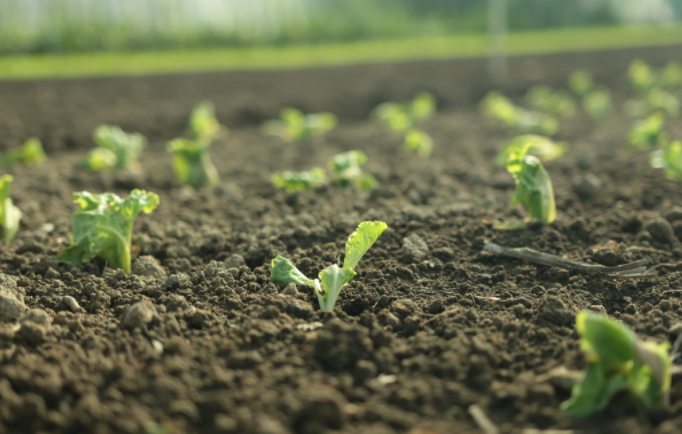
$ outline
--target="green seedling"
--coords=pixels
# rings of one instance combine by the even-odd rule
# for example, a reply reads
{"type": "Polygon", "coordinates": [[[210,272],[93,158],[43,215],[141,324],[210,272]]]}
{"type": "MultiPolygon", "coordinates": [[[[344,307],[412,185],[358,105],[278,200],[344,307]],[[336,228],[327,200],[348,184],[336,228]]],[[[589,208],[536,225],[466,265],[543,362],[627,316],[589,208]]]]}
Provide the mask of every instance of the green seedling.
{"type": "Polygon", "coordinates": [[[546,225],[552,224],[556,217],[556,207],[551,180],[540,159],[528,153],[537,142],[537,139],[531,139],[524,144],[519,142],[508,154],[506,165],[508,171],[513,177],[516,183],[516,188],[510,204],[520,204],[525,207],[532,221],[539,221],[546,225]]]}
{"type": "Polygon", "coordinates": [[[663,148],[652,152],[650,156],[650,165],[655,168],[660,168],[664,170],[667,179],[682,183],[682,142],[678,141],[674,141],[663,148]]]}
{"type": "Polygon", "coordinates": [[[583,109],[595,122],[600,123],[607,119],[614,111],[614,105],[612,100],[610,91],[608,88],[600,86],[595,88],[586,94],[583,98],[582,105],[583,109]]]}
{"type": "Polygon", "coordinates": [[[519,154],[523,155],[528,154],[533,155],[544,161],[548,161],[557,159],[563,155],[566,151],[566,145],[562,142],[557,143],[546,137],[537,135],[521,135],[507,142],[502,150],[498,154],[496,158],[496,166],[505,167],[512,158],[516,158],[519,154]]]}
{"type": "Polygon", "coordinates": [[[0,223],[2,226],[2,233],[3,239],[7,244],[15,237],[19,229],[19,225],[22,215],[21,211],[14,205],[10,196],[10,191],[13,178],[11,175],[3,175],[0,179],[0,204],[2,205],[0,208],[0,223]]]}
{"type": "Polygon", "coordinates": [[[272,175],[272,183],[277,188],[283,189],[289,193],[297,191],[313,190],[329,183],[325,170],[321,168],[314,168],[308,171],[295,172],[287,171],[276,173],[272,175]]]}
{"type": "Polygon", "coordinates": [[[657,82],[660,87],[664,89],[670,89],[679,88],[682,84],[682,67],[679,63],[675,62],[669,62],[659,73],[657,82]]]}
{"type": "Polygon", "coordinates": [[[366,174],[362,172],[361,166],[367,162],[367,156],[363,151],[355,150],[346,152],[335,155],[328,163],[332,183],[341,187],[345,187],[353,185],[359,190],[364,191],[369,191],[378,187],[378,181],[370,174],[366,174]]]}
{"type": "Polygon", "coordinates": [[[47,159],[41,143],[38,138],[33,137],[28,139],[18,148],[11,150],[4,154],[0,160],[0,164],[6,167],[14,165],[16,163],[21,163],[28,166],[40,165],[47,159]]]}
{"type": "Polygon", "coordinates": [[[187,185],[196,188],[213,188],[221,181],[217,170],[213,164],[210,155],[208,151],[210,147],[211,141],[205,138],[192,140],[181,138],[176,138],[169,142],[166,147],[167,151],[173,153],[173,169],[179,182],[183,185],[187,185]]]}
{"type": "Polygon", "coordinates": [[[228,130],[224,126],[219,123],[215,116],[215,111],[213,103],[209,101],[202,101],[195,106],[191,114],[189,126],[189,135],[192,139],[210,142],[221,134],[221,132],[228,130]]]}
{"type": "Polygon", "coordinates": [[[433,147],[433,142],[431,136],[419,129],[411,129],[407,131],[403,145],[403,150],[408,154],[416,154],[421,157],[428,158],[431,154],[433,147]]]}
{"type": "Polygon", "coordinates": [[[154,210],[159,203],[159,196],[153,193],[135,189],[126,200],[112,193],[94,194],[85,191],[73,193],[74,201],[82,207],[72,215],[72,228],[73,232],[72,245],[62,250],[57,256],[57,260],[74,265],[78,265],[89,261],[98,256],[104,259],[111,268],[121,269],[128,275],[131,271],[131,243],[134,220],[141,211],[148,214],[154,210]]]}
{"type": "Polygon", "coordinates": [[[671,117],[675,117],[679,114],[680,108],[679,101],[676,96],[660,88],[652,88],[643,98],[630,100],[625,103],[625,112],[631,116],[639,118],[648,116],[653,113],[660,112],[671,117]]]}
{"type": "Polygon", "coordinates": [[[88,153],[81,166],[89,170],[95,171],[107,169],[136,171],[140,169],[137,159],[146,145],[146,138],[138,133],[126,133],[119,126],[105,125],[100,125],[94,130],[93,139],[99,147],[94,149],[88,153]]]}
{"type": "Polygon", "coordinates": [[[582,98],[588,94],[594,87],[594,83],[591,75],[587,71],[583,70],[577,70],[570,75],[568,82],[568,86],[572,93],[578,97],[582,98]]]}
{"type": "Polygon", "coordinates": [[[584,418],[605,408],[616,393],[623,391],[627,392],[634,405],[642,412],[647,412],[667,405],[671,381],[671,361],[668,355],[668,344],[639,340],[631,329],[619,322],[606,316],[590,311],[581,311],[576,318],[576,328],[581,337],[580,342],[581,348],[587,353],[587,366],[582,378],[573,388],[571,398],[560,406],[566,414],[576,418],[584,418]]]}
{"type": "Polygon", "coordinates": [[[636,93],[643,94],[651,89],[656,83],[656,77],[650,66],[640,59],[635,59],[630,65],[627,72],[627,78],[632,88],[636,93]]]}
{"type": "Polygon", "coordinates": [[[485,115],[494,119],[509,127],[517,133],[522,134],[533,133],[550,136],[556,133],[558,129],[558,123],[556,119],[550,115],[526,110],[516,106],[507,98],[497,91],[490,91],[481,102],[480,108],[485,115]]]}
{"type": "Polygon", "coordinates": [[[337,124],[337,118],[334,114],[327,112],[304,114],[299,110],[294,108],[285,108],[280,113],[281,119],[267,121],[262,125],[262,130],[265,134],[278,136],[283,140],[289,142],[296,142],[314,137],[320,136],[334,129],[337,124]]]}
{"type": "Polygon", "coordinates": [[[276,283],[283,287],[291,283],[298,285],[306,284],[313,287],[318,299],[321,311],[332,312],[339,295],[344,286],[354,278],[356,274],[355,269],[362,257],[372,246],[387,227],[386,223],[378,221],[361,223],[349,237],[346,244],[344,263],[342,268],[335,264],[328,267],[319,273],[319,279],[309,279],[286,258],[279,255],[272,260],[271,277],[276,283]]]}
{"type": "Polygon", "coordinates": [[[643,150],[654,147],[664,146],[668,141],[668,137],[665,128],[665,120],[662,113],[657,112],[644,119],[635,121],[627,136],[628,144],[632,149],[643,150]]]}
{"type": "Polygon", "coordinates": [[[405,104],[389,102],[383,103],[376,107],[372,112],[372,116],[388,126],[392,131],[403,132],[413,127],[420,122],[431,117],[436,110],[436,101],[434,96],[427,92],[421,92],[415,96],[411,102],[405,104]]]}
{"type": "Polygon", "coordinates": [[[545,113],[555,116],[566,117],[570,117],[574,115],[576,111],[575,102],[568,92],[562,90],[554,92],[548,87],[539,85],[529,89],[526,95],[526,99],[533,109],[545,113]]]}

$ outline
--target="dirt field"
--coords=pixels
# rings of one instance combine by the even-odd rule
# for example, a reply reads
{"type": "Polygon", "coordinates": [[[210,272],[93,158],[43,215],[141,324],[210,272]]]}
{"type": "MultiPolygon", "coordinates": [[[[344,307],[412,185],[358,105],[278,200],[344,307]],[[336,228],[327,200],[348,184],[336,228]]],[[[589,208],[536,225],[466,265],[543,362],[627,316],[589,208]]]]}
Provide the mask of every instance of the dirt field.
{"type": "MultiPolygon", "coordinates": [[[[582,369],[584,361],[572,323],[575,312],[597,304],[644,336],[669,341],[668,329],[682,320],[682,243],[658,229],[671,206],[680,204],[682,187],[648,166],[648,154],[626,151],[623,141],[632,120],[621,113],[597,128],[584,114],[563,122],[557,138],[571,144],[563,159],[545,164],[555,186],[559,219],[549,227],[512,233],[494,232],[488,221],[518,217],[521,209],[508,206],[515,185],[505,170],[493,166],[494,155],[510,134],[489,124],[478,114],[476,104],[493,85],[485,76],[485,61],[475,59],[283,72],[249,72],[206,75],[0,83],[0,151],[34,134],[42,139],[50,160],[41,168],[14,167],[13,198],[25,215],[18,238],[0,251],[0,272],[14,277],[28,307],[47,311],[46,323],[0,324],[0,432],[23,433],[303,433],[434,434],[482,432],[466,410],[477,403],[502,433],[533,433],[532,429],[571,429],[597,433],[678,433],[682,428],[682,382],[673,378],[670,409],[643,418],[621,400],[588,421],[573,421],[558,410],[570,393],[547,379],[552,368],[582,369]],[[56,263],[54,257],[71,237],[72,191],[127,193],[137,186],[160,194],[159,209],[137,219],[134,238],[141,255],[153,255],[163,267],[153,276],[124,275],[92,263],[76,267],[56,263]],[[321,314],[315,297],[306,286],[285,293],[268,277],[269,260],[283,253],[310,276],[339,259],[347,236],[363,220],[383,220],[390,226],[360,264],[358,276],[345,288],[333,314],[321,314]],[[215,102],[219,119],[232,131],[213,145],[212,155],[223,181],[212,193],[176,187],[164,142],[183,133],[192,104],[206,98],[215,102]],[[332,187],[289,195],[270,186],[271,172],[323,166],[332,154],[358,148],[369,154],[368,170],[382,183],[372,194],[332,187]],[[397,153],[402,138],[364,119],[377,102],[408,99],[419,89],[435,93],[442,111],[423,125],[435,140],[434,154],[429,161],[397,153]],[[92,144],[91,130],[103,121],[145,134],[151,142],[141,158],[144,175],[88,174],[74,167],[92,144]],[[585,261],[610,265],[645,258],[661,265],[658,278],[616,281],[481,253],[484,238],[506,246],[524,246],[585,261]],[[261,135],[256,125],[287,105],[339,113],[341,126],[323,138],[295,145],[261,135]],[[418,234],[430,248],[425,258],[414,259],[402,251],[404,237],[418,234]],[[145,300],[151,320],[141,327],[122,317],[130,305],[145,300]],[[603,184],[588,195],[582,182],[591,173],[603,184]],[[590,247],[613,240],[621,248],[596,252],[590,247]],[[81,307],[71,308],[62,297],[71,295],[81,307]]],[[[518,99],[532,83],[562,84],[575,68],[586,67],[613,90],[619,106],[625,99],[623,76],[628,63],[637,56],[659,67],[670,60],[682,61],[682,47],[512,59],[510,83],[495,87],[518,99]]],[[[670,135],[682,139],[682,125],[671,122],[670,135]]],[[[11,279],[0,276],[2,286],[12,286],[11,279]]],[[[679,220],[672,227],[682,237],[679,220]]]]}

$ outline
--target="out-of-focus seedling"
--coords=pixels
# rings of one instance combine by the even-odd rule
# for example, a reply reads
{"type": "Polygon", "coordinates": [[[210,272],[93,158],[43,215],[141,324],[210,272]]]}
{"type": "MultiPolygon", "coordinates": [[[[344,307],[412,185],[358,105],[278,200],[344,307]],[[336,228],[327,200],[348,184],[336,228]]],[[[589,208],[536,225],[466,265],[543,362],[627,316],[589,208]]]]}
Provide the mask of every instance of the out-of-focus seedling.
{"type": "Polygon", "coordinates": [[[570,75],[568,82],[568,86],[572,93],[578,97],[582,98],[588,94],[594,87],[594,83],[591,75],[585,70],[577,70],[570,75]]]}
{"type": "Polygon", "coordinates": [[[132,234],[134,221],[140,212],[149,213],[155,209],[159,202],[159,197],[154,193],[136,189],[132,191],[127,199],[122,199],[114,193],[94,194],[85,191],[73,193],[74,201],[81,206],[81,210],[76,211],[72,216],[72,228],[73,232],[72,245],[62,250],[57,256],[57,260],[74,265],[78,265],[89,261],[98,256],[102,257],[112,269],[121,269],[128,275],[131,271],[131,254],[132,234]]]}
{"type": "Polygon", "coordinates": [[[650,165],[655,168],[660,168],[664,170],[667,179],[682,183],[682,142],[678,141],[674,141],[660,149],[653,151],[650,156],[650,165]]]}
{"type": "Polygon", "coordinates": [[[359,190],[364,191],[369,191],[378,187],[378,181],[372,175],[363,173],[361,168],[368,160],[367,156],[364,152],[357,150],[353,150],[335,155],[329,162],[328,166],[331,174],[331,179],[332,183],[341,187],[345,187],[353,185],[359,190]]]}
{"type": "Polygon", "coordinates": [[[587,93],[583,98],[582,105],[583,109],[596,123],[600,123],[607,119],[614,111],[614,105],[611,97],[611,93],[609,89],[600,85],[587,93]]]}
{"type": "Polygon", "coordinates": [[[190,186],[196,188],[205,188],[209,189],[215,187],[220,181],[218,172],[212,162],[209,152],[211,141],[206,139],[197,139],[193,140],[182,138],[177,138],[167,143],[166,149],[173,154],[173,167],[176,177],[181,184],[190,186]]]}
{"type": "Polygon", "coordinates": [[[520,134],[533,133],[549,136],[554,135],[558,129],[558,123],[556,119],[550,115],[526,110],[516,106],[507,98],[497,91],[490,91],[480,103],[480,109],[485,115],[498,121],[520,134]]]}
{"type": "Polygon", "coordinates": [[[566,117],[570,117],[574,115],[576,111],[575,102],[568,92],[561,90],[554,92],[547,86],[538,85],[529,89],[526,95],[526,99],[533,109],[545,113],[555,116],[566,117]]]}
{"type": "Polygon", "coordinates": [[[628,134],[628,144],[632,149],[643,150],[653,147],[664,146],[668,141],[668,137],[665,128],[665,120],[662,113],[657,112],[644,119],[636,120],[628,134]]]}
{"type": "Polygon", "coordinates": [[[650,66],[640,59],[635,59],[630,65],[627,72],[627,78],[633,90],[639,94],[643,94],[650,90],[656,83],[656,77],[650,66]]]}
{"type": "Polygon", "coordinates": [[[372,116],[382,122],[392,130],[398,132],[403,132],[408,130],[413,127],[421,121],[431,117],[436,110],[436,101],[434,96],[427,92],[421,92],[415,96],[411,102],[405,104],[389,102],[383,103],[376,107],[372,112],[372,116]]]}
{"type": "Polygon", "coordinates": [[[581,347],[587,354],[587,366],[582,378],[573,388],[571,398],[560,406],[566,414],[576,418],[584,418],[604,409],[616,393],[623,391],[627,392],[635,407],[644,413],[668,405],[668,397],[671,384],[671,361],[669,356],[667,343],[658,344],[650,341],[639,340],[631,329],[619,322],[606,316],[590,311],[581,311],[576,318],[576,328],[581,337],[580,342],[581,347]]]}
{"type": "Polygon", "coordinates": [[[194,108],[191,114],[189,125],[189,135],[192,139],[210,142],[222,133],[227,131],[227,128],[219,123],[215,116],[215,111],[213,103],[210,101],[200,101],[194,108]]]}
{"type": "Polygon", "coordinates": [[[319,273],[319,279],[309,279],[286,258],[279,256],[272,260],[271,277],[276,283],[283,287],[291,283],[299,285],[306,284],[313,287],[317,295],[321,311],[332,312],[339,295],[344,286],[353,279],[356,274],[354,270],[363,256],[372,246],[387,227],[386,223],[378,221],[371,222],[367,221],[360,224],[347,240],[344,261],[342,268],[335,264],[328,267],[319,273]]]}
{"type": "Polygon", "coordinates": [[[25,141],[20,147],[11,150],[4,154],[0,160],[0,164],[6,167],[14,165],[15,163],[19,163],[30,166],[40,165],[47,159],[41,143],[38,138],[33,137],[25,141]]]}
{"type": "Polygon", "coordinates": [[[682,84],[682,67],[679,63],[675,62],[669,62],[659,73],[657,82],[660,87],[664,89],[670,89],[679,88],[682,84]]]}
{"type": "Polygon", "coordinates": [[[661,112],[671,117],[675,117],[679,114],[680,106],[678,98],[674,95],[660,88],[652,88],[641,98],[628,100],[625,104],[624,109],[627,114],[633,117],[641,118],[656,112],[661,112]]]}
{"type": "Polygon", "coordinates": [[[94,140],[99,147],[94,149],[87,154],[81,166],[89,170],[96,171],[106,169],[138,171],[139,167],[137,159],[146,145],[146,138],[138,133],[126,133],[120,127],[111,125],[100,125],[95,130],[93,136],[94,140]]]}
{"type": "Polygon", "coordinates": [[[16,235],[19,229],[19,225],[22,215],[21,211],[14,205],[10,196],[11,185],[13,181],[13,177],[10,175],[3,175],[0,179],[0,223],[2,226],[2,235],[4,242],[9,243],[16,235]]]}
{"type": "Polygon", "coordinates": [[[527,154],[533,155],[544,161],[548,161],[557,159],[563,155],[566,151],[566,144],[561,142],[557,143],[547,137],[536,135],[522,135],[516,137],[505,144],[504,148],[500,151],[496,157],[496,166],[505,167],[512,158],[516,158],[520,154],[524,155],[527,154]]]}
{"type": "Polygon", "coordinates": [[[329,131],[331,131],[337,126],[337,118],[334,114],[327,112],[304,114],[299,110],[294,108],[284,108],[280,113],[280,119],[266,121],[262,126],[262,130],[265,134],[278,136],[283,140],[289,142],[295,142],[314,137],[320,136],[329,131]]]}
{"type": "Polygon", "coordinates": [[[403,150],[409,154],[416,154],[421,157],[428,158],[431,154],[433,147],[433,142],[431,136],[419,129],[411,129],[407,131],[403,145],[403,150]]]}
{"type": "Polygon", "coordinates": [[[309,190],[313,190],[329,183],[325,170],[321,168],[314,168],[310,170],[298,172],[286,171],[276,173],[272,175],[272,182],[275,187],[283,189],[288,193],[298,191],[309,190]]]}

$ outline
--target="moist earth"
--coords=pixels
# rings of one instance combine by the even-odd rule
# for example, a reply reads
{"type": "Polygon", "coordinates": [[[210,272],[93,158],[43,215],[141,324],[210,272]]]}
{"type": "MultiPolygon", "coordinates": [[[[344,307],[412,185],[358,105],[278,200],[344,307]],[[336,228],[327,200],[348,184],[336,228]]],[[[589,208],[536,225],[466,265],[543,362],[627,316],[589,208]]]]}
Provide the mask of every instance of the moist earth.
{"type": "MultiPolygon", "coordinates": [[[[482,119],[475,104],[492,88],[502,89],[521,103],[524,89],[536,83],[560,86],[576,67],[586,67],[613,90],[618,107],[629,97],[622,78],[630,60],[640,57],[656,66],[682,58],[680,47],[512,58],[510,82],[496,85],[487,78],[485,59],[419,62],[291,71],[0,83],[0,149],[7,149],[34,134],[44,142],[50,160],[42,167],[14,167],[13,199],[24,215],[19,236],[0,250],[0,432],[92,433],[412,433],[482,432],[467,410],[477,404],[502,433],[529,433],[552,429],[588,432],[677,433],[682,425],[682,381],[673,377],[670,408],[643,416],[620,395],[604,412],[580,422],[563,415],[558,406],[569,397],[566,372],[585,367],[573,321],[578,310],[592,308],[622,320],[644,338],[672,342],[682,315],[682,209],[678,209],[682,187],[648,165],[648,154],[626,150],[624,138],[633,120],[621,113],[596,126],[584,113],[563,121],[556,138],[570,144],[564,158],[545,164],[554,186],[559,218],[551,225],[512,233],[493,230],[492,221],[524,217],[524,210],[508,205],[514,186],[512,178],[493,159],[511,133],[482,119]],[[128,276],[97,261],[77,266],[56,263],[55,254],[69,243],[73,191],[128,193],[133,187],[158,192],[162,204],[151,214],[137,217],[134,234],[135,265],[128,276]],[[358,265],[358,275],[342,292],[334,312],[322,313],[309,286],[279,288],[269,277],[269,261],[279,253],[288,257],[309,277],[342,258],[346,239],[360,221],[383,220],[390,226],[358,265]],[[176,186],[164,142],[183,133],[191,106],[205,97],[215,102],[219,119],[231,129],[210,150],[223,182],[211,192],[176,186]],[[369,154],[367,168],[382,184],[371,194],[329,186],[310,192],[288,193],[274,189],[269,180],[274,171],[324,167],[331,155],[356,148],[369,154]],[[435,141],[433,157],[426,159],[400,154],[401,137],[366,119],[372,106],[386,100],[407,100],[416,90],[429,90],[438,97],[441,111],[422,125],[435,141]],[[127,130],[144,132],[150,143],[141,158],[143,174],[87,173],[75,167],[92,145],[91,131],[102,122],[117,123],[127,130]],[[656,277],[618,280],[482,253],[484,239],[509,247],[526,247],[591,263],[614,265],[645,258],[660,266],[656,277]],[[260,134],[257,124],[287,105],[339,113],[341,126],[324,137],[293,144],[260,134]]],[[[670,136],[682,139],[682,126],[670,121],[670,136]]]]}

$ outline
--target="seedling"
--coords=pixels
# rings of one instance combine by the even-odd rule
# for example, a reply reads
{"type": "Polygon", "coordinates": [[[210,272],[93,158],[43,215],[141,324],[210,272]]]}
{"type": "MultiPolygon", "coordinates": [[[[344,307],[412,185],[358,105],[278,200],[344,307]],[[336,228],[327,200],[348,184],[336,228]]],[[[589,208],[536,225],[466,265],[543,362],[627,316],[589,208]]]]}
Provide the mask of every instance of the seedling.
{"type": "Polygon", "coordinates": [[[528,102],[535,110],[555,116],[570,117],[574,115],[576,110],[575,103],[569,93],[565,91],[559,91],[553,92],[548,86],[534,86],[527,91],[526,98],[528,102]]]}
{"type": "Polygon", "coordinates": [[[47,159],[41,143],[38,138],[33,137],[28,139],[19,147],[9,151],[3,155],[0,161],[1,165],[6,167],[11,166],[16,163],[21,163],[28,166],[40,165],[47,159]]]}
{"type": "Polygon", "coordinates": [[[7,244],[15,237],[18,231],[20,222],[22,215],[21,211],[14,205],[10,196],[10,191],[13,178],[11,175],[5,175],[0,178],[0,204],[2,205],[0,208],[0,222],[2,226],[2,233],[3,239],[7,244]]]}
{"type": "Polygon", "coordinates": [[[595,88],[584,96],[582,103],[583,110],[597,123],[601,123],[613,113],[614,107],[611,96],[610,89],[601,86],[595,88]]]}
{"type": "Polygon", "coordinates": [[[213,164],[210,155],[208,151],[211,143],[210,140],[202,139],[193,140],[182,138],[177,138],[169,141],[166,147],[167,151],[173,153],[173,169],[179,182],[183,185],[187,185],[196,188],[205,188],[209,189],[214,187],[220,182],[220,178],[216,168],[213,164]]]}
{"type": "Polygon", "coordinates": [[[431,154],[433,147],[433,142],[431,136],[419,129],[411,129],[407,131],[403,145],[403,150],[409,154],[416,154],[424,158],[428,158],[431,154]]]}
{"type": "Polygon", "coordinates": [[[134,220],[141,211],[148,214],[156,208],[159,202],[159,198],[156,194],[142,190],[134,189],[126,200],[112,193],[94,194],[85,191],[73,193],[74,201],[83,208],[72,215],[72,228],[73,232],[72,245],[62,250],[57,256],[57,260],[74,265],[78,265],[91,260],[97,256],[102,257],[112,269],[121,269],[129,275],[131,268],[131,243],[134,220]]]}
{"type": "Polygon", "coordinates": [[[665,89],[677,88],[682,85],[682,67],[679,63],[675,62],[669,62],[660,72],[658,78],[658,82],[659,86],[665,89]]]}
{"type": "Polygon", "coordinates": [[[627,78],[631,86],[636,93],[643,94],[652,88],[656,82],[656,77],[650,66],[640,59],[635,59],[630,65],[627,72],[627,78]]]}
{"type": "Polygon", "coordinates": [[[325,170],[321,168],[314,168],[308,171],[295,172],[287,171],[276,173],[272,175],[272,182],[275,187],[283,189],[289,193],[297,191],[309,190],[313,190],[328,183],[328,179],[325,170]]]}
{"type": "Polygon", "coordinates": [[[675,95],[659,88],[652,88],[643,98],[639,99],[628,100],[625,105],[625,110],[630,116],[637,117],[644,117],[657,112],[663,113],[671,117],[675,117],[679,114],[680,106],[679,101],[675,95]]]}
{"type": "Polygon", "coordinates": [[[678,182],[682,182],[682,142],[678,141],[674,141],[663,148],[652,152],[650,158],[651,167],[664,169],[666,178],[678,182]]]}
{"type": "Polygon", "coordinates": [[[387,126],[392,130],[398,132],[403,132],[413,127],[420,122],[432,116],[436,109],[436,101],[432,94],[425,92],[421,92],[415,96],[411,102],[405,104],[389,102],[383,103],[378,106],[373,110],[372,115],[387,126]]]}
{"type": "Polygon", "coordinates": [[[527,154],[537,140],[533,139],[524,144],[517,145],[509,152],[506,166],[516,183],[516,188],[510,204],[522,204],[527,210],[532,221],[539,221],[548,226],[556,217],[556,207],[551,180],[543,165],[537,157],[527,154]]]}
{"type": "Polygon", "coordinates": [[[207,141],[209,142],[220,135],[221,131],[226,131],[226,128],[219,123],[215,116],[215,112],[213,103],[209,101],[202,101],[195,106],[190,117],[189,130],[190,137],[196,140],[207,141]]]}
{"type": "Polygon", "coordinates": [[[576,328],[581,337],[580,345],[587,354],[587,365],[583,377],[573,388],[571,398],[560,406],[566,414],[576,418],[584,418],[605,408],[616,393],[623,391],[627,392],[635,406],[644,413],[668,405],[668,398],[671,382],[671,361],[668,355],[668,343],[657,344],[653,342],[639,340],[631,329],[619,322],[606,316],[590,311],[582,311],[576,317],[576,328]]]}
{"type": "Polygon", "coordinates": [[[569,78],[568,84],[569,88],[574,95],[581,98],[585,96],[594,88],[594,84],[593,80],[591,76],[588,71],[582,70],[578,70],[573,72],[569,78]]]}
{"type": "Polygon", "coordinates": [[[278,136],[283,140],[289,142],[296,142],[313,137],[321,136],[327,132],[333,130],[337,124],[337,118],[334,114],[327,112],[304,114],[301,111],[294,108],[285,108],[280,113],[281,119],[267,121],[262,125],[262,130],[265,134],[278,136]]]}
{"type": "Polygon", "coordinates": [[[566,151],[566,145],[563,143],[557,143],[546,137],[535,135],[522,135],[510,140],[498,154],[496,158],[496,165],[502,167],[506,166],[510,160],[520,154],[524,155],[527,154],[533,155],[544,161],[548,161],[557,159],[563,155],[566,151]]]}
{"type": "Polygon", "coordinates": [[[363,256],[372,246],[387,227],[386,223],[378,221],[371,222],[367,221],[361,223],[347,240],[343,267],[341,268],[336,264],[329,266],[319,273],[319,279],[309,279],[286,258],[279,255],[272,260],[271,277],[276,283],[283,287],[291,283],[299,285],[306,284],[313,287],[318,299],[321,311],[332,312],[339,295],[344,286],[354,278],[356,274],[354,270],[363,256]]]}
{"type": "Polygon", "coordinates": [[[638,120],[634,123],[628,134],[628,143],[630,147],[637,150],[641,150],[653,147],[663,146],[667,143],[668,139],[665,129],[665,120],[663,114],[657,112],[644,119],[638,120]]]}
{"type": "Polygon", "coordinates": [[[126,133],[119,126],[105,125],[100,125],[95,130],[93,136],[94,140],[99,147],[94,149],[88,153],[81,166],[89,170],[96,171],[105,169],[124,170],[129,170],[134,171],[139,169],[137,158],[146,145],[146,138],[138,133],[126,133]]]}
{"type": "Polygon", "coordinates": [[[343,187],[353,185],[358,189],[362,191],[369,191],[378,187],[378,181],[370,174],[366,174],[362,172],[361,168],[367,161],[367,156],[364,152],[357,150],[350,151],[335,155],[329,162],[329,170],[331,174],[331,179],[333,184],[343,187]]]}
{"type": "Polygon", "coordinates": [[[504,124],[519,134],[534,133],[550,136],[556,133],[558,129],[558,123],[554,117],[546,114],[531,111],[515,106],[512,102],[497,91],[490,91],[481,102],[480,107],[484,114],[504,124]]]}

